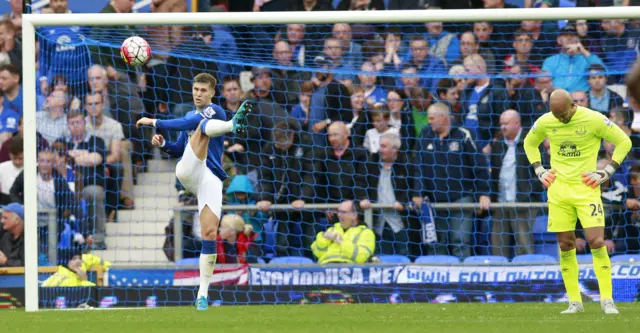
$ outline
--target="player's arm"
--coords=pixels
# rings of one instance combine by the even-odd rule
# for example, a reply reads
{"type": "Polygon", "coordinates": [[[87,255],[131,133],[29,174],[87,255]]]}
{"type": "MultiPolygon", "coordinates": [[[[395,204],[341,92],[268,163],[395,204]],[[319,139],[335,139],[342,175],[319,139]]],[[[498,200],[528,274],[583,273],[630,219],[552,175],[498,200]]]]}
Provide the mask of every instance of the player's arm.
{"type": "Polygon", "coordinates": [[[555,179],[555,170],[551,169],[547,169],[543,166],[539,147],[546,137],[545,125],[543,120],[539,118],[531,129],[527,134],[524,141],[524,147],[526,155],[540,181],[548,188],[555,179]]]}
{"type": "Polygon", "coordinates": [[[200,123],[204,119],[203,115],[194,113],[190,113],[182,118],[174,119],[165,119],[167,120],[155,119],[143,118],[138,121],[138,123],[143,122],[143,125],[148,125],[156,127],[158,129],[163,129],[171,131],[188,131],[195,130],[200,123]],[[151,124],[147,121],[143,121],[143,119],[147,119],[151,121],[151,124]]]}
{"type": "Polygon", "coordinates": [[[603,169],[599,169],[595,171],[587,171],[582,173],[583,183],[594,188],[607,181],[615,172],[620,165],[624,160],[631,149],[632,145],[631,141],[627,134],[618,126],[614,124],[607,118],[603,115],[597,114],[594,116],[598,118],[595,122],[597,130],[596,131],[599,137],[608,141],[615,145],[615,148],[610,163],[603,169]]]}
{"type": "Polygon", "coordinates": [[[176,142],[166,141],[162,135],[155,135],[152,140],[152,145],[159,147],[163,151],[173,157],[178,158],[182,157],[187,140],[187,136],[186,132],[181,132],[176,142]]]}

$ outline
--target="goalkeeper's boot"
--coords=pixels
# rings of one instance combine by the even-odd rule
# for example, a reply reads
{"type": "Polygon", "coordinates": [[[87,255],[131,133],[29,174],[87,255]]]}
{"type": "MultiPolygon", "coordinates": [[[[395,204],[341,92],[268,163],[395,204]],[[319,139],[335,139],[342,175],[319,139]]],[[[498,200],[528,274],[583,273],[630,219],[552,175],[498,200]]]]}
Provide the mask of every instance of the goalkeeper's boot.
{"type": "Polygon", "coordinates": [[[606,314],[619,314],[619,312],[617,308],[612,299],[605,299],[601,301],[601,308],[604,312],[606,314]]]}
{"type": "Polygon", "coordinates": [[[204,311],[208,310],[208,302],[207,297],[201,296],[196,301],[196,310],[200,311],[204,311]]]}
{"type": "Polygon", "coordinates": [[[584,312],[584,308],[582,303],[574,301],[570,303],[568,309],[561,312],[561,314],[573,314],[581,312],[584,312]]]}
{"type": "Polygon", "coordinates": [[[233,134],[242,133],[246,129],[247,121],[247,115],[252,112],[252,102],[244,101],[235,113],[232,118],[233,124],[233,134]]]}

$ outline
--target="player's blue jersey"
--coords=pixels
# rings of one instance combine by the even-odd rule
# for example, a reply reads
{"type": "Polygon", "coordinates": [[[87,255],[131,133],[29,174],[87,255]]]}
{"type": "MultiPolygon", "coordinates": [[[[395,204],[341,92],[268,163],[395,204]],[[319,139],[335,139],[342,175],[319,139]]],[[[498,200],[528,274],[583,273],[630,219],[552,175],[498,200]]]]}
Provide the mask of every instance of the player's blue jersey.
{"type": "MultiPolygon", "coordinates": [[[[219,106],[214,104],[210,104],[201,111],[192,111],[188,113],[183,118],[167,120],[157,120],[155,126],[159,129],[164,129],[172,131],[181,131],[181,132],[176,142],[166,142],[162,150],[175,157],[181,158],[188,143],[188,140],[203,119],[214,119],[226,121],[225,110],[219,106]]],[[[222,157],[224,150],[224,135],[217,137],[211,137],[209,143],[206,165],[222,182],[228,177],[222,166],[222,157]]]]}

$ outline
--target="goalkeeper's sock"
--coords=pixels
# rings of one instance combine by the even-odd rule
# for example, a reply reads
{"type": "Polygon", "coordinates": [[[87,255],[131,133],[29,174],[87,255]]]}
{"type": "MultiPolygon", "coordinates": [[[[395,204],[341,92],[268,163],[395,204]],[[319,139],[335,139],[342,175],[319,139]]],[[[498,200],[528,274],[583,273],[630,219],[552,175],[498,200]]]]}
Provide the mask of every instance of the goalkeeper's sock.
{"type": "Polygon", "coordinates": [[[216,119],[206,119],[200,126],[203,133],[210,137],[217,137],[233,131],[233,121],[224,121],[216,119]]]}
{"type": "Polygon", "coordinates": [[[579,287],[578,276],[579,272],[579,268],[576,253],[576,249],[573,249],[569,251],[561,251],[560,256],[560,263],[562,276],[567,293],[569,297],[570,302],[577,302],[582,303],[582,299],[579,287]]]}
{"type": "Polygon", "coordinates": [[[201,254],[199,260],[200,278],[200,282],[198,294],[198,298],[201,297],[208,297],[208,291],[210,280],[213,275],[214,270],[217,257],[217,246],[216,241],[206,240],[202,240],[202,249],[201,254]]]}
{"type": "Polygon", "coordinates": [[[600,296],[601,300],[608,299],[612,299],[612,286],[611,263],[606,246],[602,247],[597,249],[591,249],[593,260],[593,266],[598,282],[600,292],[600,296]]]}

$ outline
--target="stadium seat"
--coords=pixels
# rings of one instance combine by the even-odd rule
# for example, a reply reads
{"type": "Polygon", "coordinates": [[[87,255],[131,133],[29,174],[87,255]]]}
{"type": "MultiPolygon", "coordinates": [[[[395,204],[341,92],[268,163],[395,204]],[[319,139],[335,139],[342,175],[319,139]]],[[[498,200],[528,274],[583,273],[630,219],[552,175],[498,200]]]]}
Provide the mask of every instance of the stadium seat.
{"type": "Polygon", "coordinates": [[[590,264],[593,262],[591,254],[581,254],[576,256],[579,264],[590,264]]]}
{"type": "Polygon", "coordinates": [[[285,257],[276,257],[272,259],[269,263],[270,264],[291,265],[313,264],[314,262],[310,259],[306,257],[292,256],[287,256],[285,257]]]}
{"type": "Polygon", "coordinates": [[[257,263],[260,264],[266,264],[266,262],[263,258],[259,257],[257,259],[257,263]]]}
{"type": "Polygon", "coordinates": [[[199,265],[199,258],[197,257],[195,258],[185,258],[177,261],[176,264],[177,265],[183,266],[192,265],[199,265]]]}
{"type": "Polygon", "coordinates": [[[415,263],[430,264],[456,264],[460,263],[460,261],[458,257],[446,255],[434,255],[430,256],[421,256],[416,258],[415,263]]]}
{"type": "Polygon", "coordinates": [[[632,260],[640,264],[640,254],[622,254],[618,255],[615,255],[611,257],[611,262],[622,262],[627,263],[631,261],[632,260]]]}
{"type": "Polygon", "coordinates": [[[411,261],[408,257],[400,255],[381,255],[377,257],[379,258],[381,263],[400,264],[411,263],[411,261]]]}
{"type": "Polygon", "coordinates": [[[481,263],[479,264],[486,263],[484,264],[493,263],[508,263],[509,261],[506,257],[500,256],[487,255],[485,256],[476,256],[468,257],[464,259],[463,263],[481,263]]]}
{"type": "Polygon", "coordinates": [[[557,263],[558,261],[557,259],[549,255],[541,254],[526,254],[524,255],[519,255],[513,258],[511,262],[517,263],[515,262],[522,263],[531,263],[535,262],[540,263],[557,263]]]}

